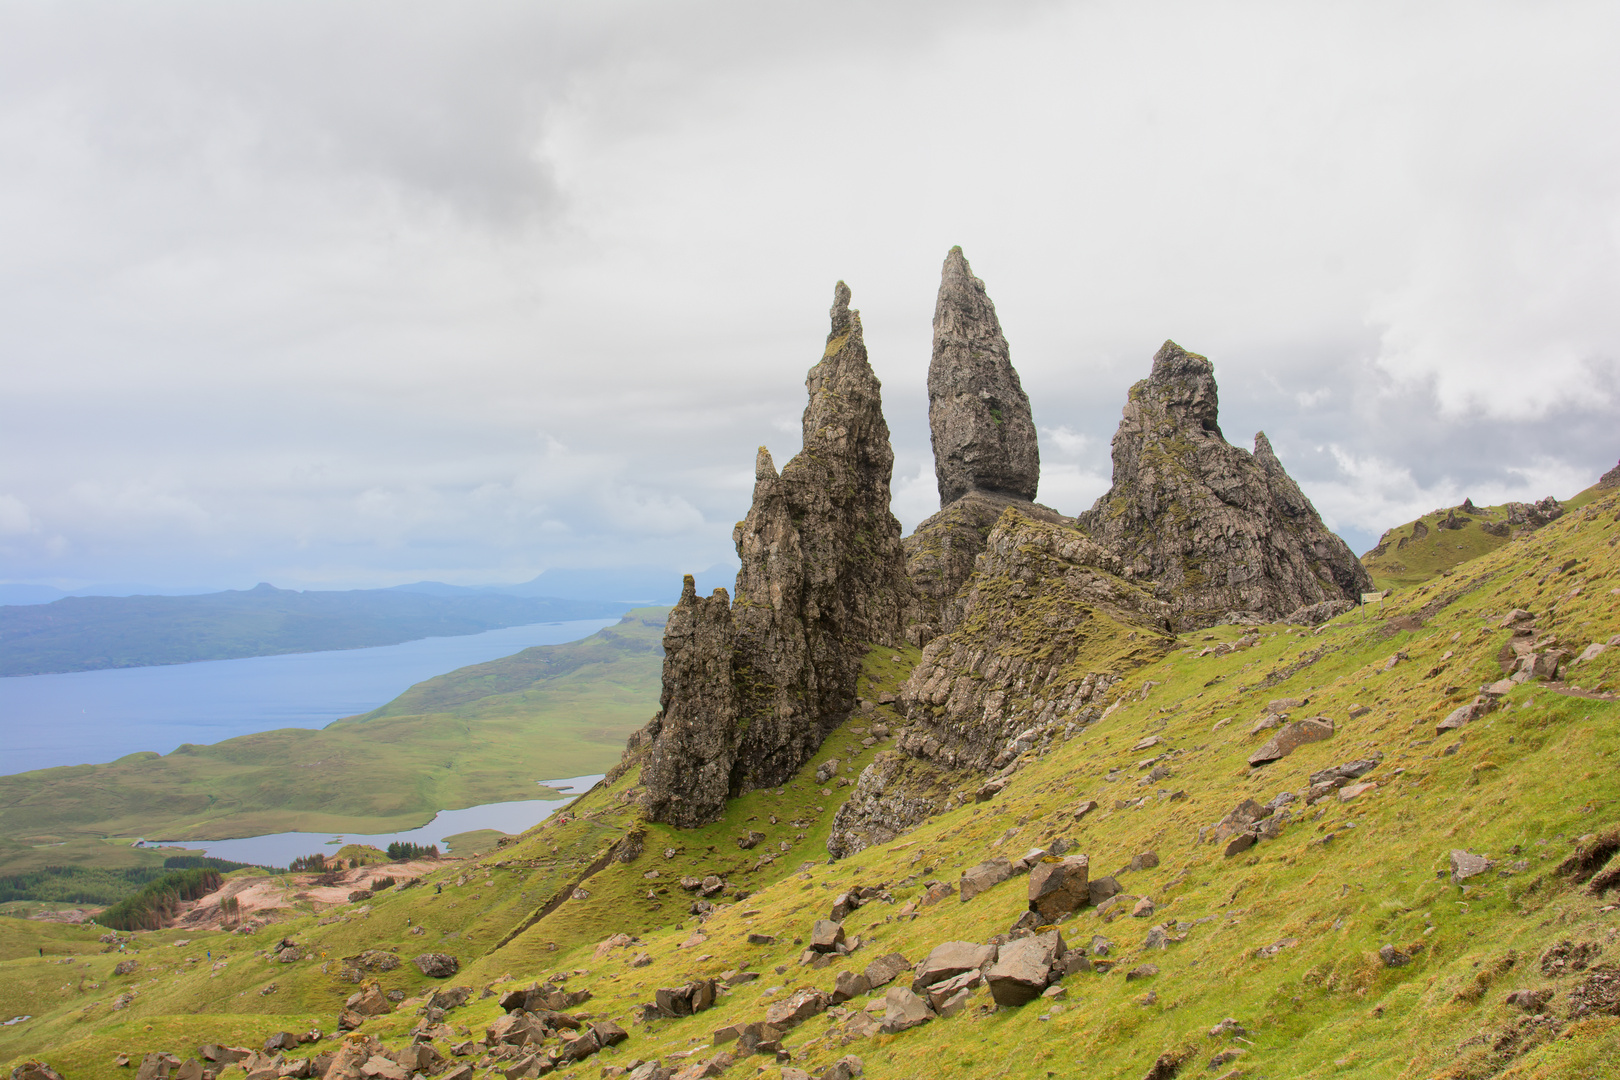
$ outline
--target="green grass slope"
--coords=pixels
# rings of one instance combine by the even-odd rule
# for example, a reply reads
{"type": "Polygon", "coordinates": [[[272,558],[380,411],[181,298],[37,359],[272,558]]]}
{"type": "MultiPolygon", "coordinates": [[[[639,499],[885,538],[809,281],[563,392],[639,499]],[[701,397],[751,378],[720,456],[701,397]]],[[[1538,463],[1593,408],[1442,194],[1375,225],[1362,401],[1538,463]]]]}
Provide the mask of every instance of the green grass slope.
{"type": "Polygon", "coordinates": [[[626,604],[484,594],[441,596],[387,589],[297,592],[262,584],[251,590],[184,596],[68,597],[49,604],[0,606],[0,677],[143,666],[387,645],[433,636],[454,636],[540,622],[618,616],[626,604]]]}
{"type": "Polygon", "coordinates": [[[208,746],[185,745],[166,756],[139,753],[112,763],[51,769],[0,777],[0,872],[117,853],[104,838],[142,836],[174,840],[203,840],[290,830],[372,833],[416,827],[440,810],[540,796],[536,780],[603,772],[616,760],[629,732],[642,725],[656,707],[661,677],[661,632],[666,609],[636,609],[613,627],[576,643],[530,648],[510,658],[453,672],[414,687],[388,707],[317,730],[285,729],[236,738],[208,746]]]}
{"type": "MultiPolygon", "coordinates": [[[[1609,495],[1444,577],[1391,597],[1383,616],[1358,610],[1315,630],[1262,626],[1256,646],[1219,654],[1238,627],[1184,634],[1178,650],[1120,683],[1107,717],[1024,759],[1000,795],[959,807],[886,844],[829,865],[820,846],[847,786],[813,782],[814,768],[833,756],[857,771],[889,745],[871,726],[897,720],[880,705],[849,720],[792,783],[733,800],[723,821],[684,833],[643,822],[624,796],[637,781],[633,770],[579,799],[570,814],[474,860],[446,863],[417,886],[324,911],[295,902],[281,922],[250,937],[165,931],[138,935],[140,967],[119,977],[85,931],[25,924],[0,965],[0,1011],[35,1018],[0,1030],[0,1063],[42,1056],[72,1080],[117,1075],[113,1054],[168,1049],[184,1057],[209,1040],[256,1045],[275,1030],[332,1029],[337,1007],[353,989],[333,960],[370,948],[457,954],[474,1000],[448,1015],[456,1037],[435,1042],[442,1053],[499,1016],[496,1000],[475,991],[558,977],[595,995],[580,1011],[622,1023],[630,1041],[557,1075],[595,1078],[602,1068],[705,1048],[721,1025],[762,1019],[766,1007],[800,986],[831,990],[835,976],[894,950],[915,961],[944,940],[982,941],[1006,931],[1026,906],[1026,878],[1014,877],[972,900],[916,905],[930,881],[950,882],[983,858],[1074,839],[1099,877],[1155,850],[1156,868],[1117,874],[1129,893],[1154,900],[1152,917],[1105,919],[1087,907],[1058,923],[1072,945],[1110,939],[1112,971],[1069,975],[1062,998],[996,1010],[981,987],[965,1013],[892,1036],[850,1037],[848,1010],[877,1006],[881,991],[804,1022],[785,1040],[794,1066],[815,1073],[848,1052],[862,1057],[867,1077],[1051,1077],[1548,1078],[1620,1076],[1620,999],[1576,1015],[1571,994],[1591,975],[1542,960],[1563,942],[1592,948],[1600,971],[1620,965],[1620,893],[1597,894],[1559,867],[1620,821],[1620,646],[1570,668],[1567,683],[1525,683],[1464,729],[1437,734],[1436,722],[1501,676],[1508,610],[1532,611],[1537,634],[1578,651],[1620,633],[1620,497],[1609,495]],[[1231,858],[1198,836],[1244,799],[1303,792],[1312,771],[1381,754],[1360,797],[1307,807],[1276,837],[1231,858]],[[1271,699],[1309,698],[1294,714],[1332,717],[1335,735],[1256,770],[1247,759],[1270,732],[1249,733],[1271,699]],[[658,988],[741,968],[761,973],[694,1017],[641,1023],[635,1009],[658,988]],[[843,922],[856,953],[820,969],[799,964],[800,943],[839,893],[858,883],[888,890],[843,922]],[[680,877],[714,873],[731,883],[707,917],[694,916],[680,877]],[[1489,856],[1495,866],[1459,887],[1446,877],[1453,848],[1489,856]],[[259,951],[285,933],[304,945],[307,959],[286,965],[259,951]],[[1505,1001],[1519,989],[1552,991],[1540,1021],[1505,1001]],[[1169,776],[1148,783],[1144,762],[1169,750],[1169,776]],[[640,936],[636,945],[597,953],[597,945],[618,930],[640,936]],[[1226,1016],[1247,1029],[1241,1041],[1207,1034],[1226,1016]],[[31,936],[74,956],[26,955],[31,936]],[[1389,968],[1378,954],[1391,944],[1412,960],[1389,968]],[[1170,932],[1166,949],[1148,948],[1152,926],[1170,932]],[[766,838],[746,851],[735,842],[750,829],[766,838]],[[1102,805],[1078,821],[1072,811],[1085,798],[1102,805]],[[1129,981],[1124,974],[1150,962],[1158,972],[1129,981]],[[1230,1048],[1243,1053],[1213,1069],[1211,1057],[1230,1048]],[[1148,734],[1163,741],[1147,752],[1132,749],[1148,734]]],[[[904,678],[918,654],[880,648],[868,654],[865,686],[874,699],[904,678]]],[[[360,1029],[398,1045],[419,1017],[404,1006],[360,1029]]],[[[383,988],[417,995],[433,984],[408,963],[378,977],[383,988]]],[[[768,1058],[741,1058],[725,1076],[778,1075],[768,1058]]]]}
{"type": "Polygon", "coordinates": [[[1477,508],[1470,514],[1451,510],[1439,510],[1385,532],[1376,546],[1360,559],[1380,589],[1405,589],[1420,584],[1510,543],[1510,531],[1504,506],[1477,508]],[[1461,523],[1461,528],[1446,527],[1461,523]]]}

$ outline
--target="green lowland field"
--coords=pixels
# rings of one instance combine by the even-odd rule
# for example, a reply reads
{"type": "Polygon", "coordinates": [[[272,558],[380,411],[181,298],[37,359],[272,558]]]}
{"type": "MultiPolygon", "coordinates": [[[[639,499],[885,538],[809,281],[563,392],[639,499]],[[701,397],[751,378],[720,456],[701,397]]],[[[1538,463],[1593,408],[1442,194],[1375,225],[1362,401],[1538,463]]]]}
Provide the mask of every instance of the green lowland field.
{"type": "Polygon", "coordinates": [[[0,677],[155,665],[388,645],[433,636],[454,636],[541,622],[618,616],[628,607],[620,603],[523,597],[491,593],[443,596],[388,589],[297,592],[262,584],[251,590],[182,596],[68,597],[48,604],[0,606],[0,677]]]}
{"type": "Polygon", "coordinates": [[[403,830],[425,824],[436,811],[539,796],[535,780],[601,772],[617,760],[629,733],[644,724],[656,706],[661,678],[664,607],[633,610],[618,623],[578,642],[530,648],[511,657],[465,668],[419,684],[383,708],[318,729],[284,729],[244,736],[205,746],[184,745],[168,755],[138,753],[108,764],[62,767],[0,777],[0,874],[64,864],[124,867],[161,863],[162,855],[130,848],[128,837],[147,836],[173,840],[203,840],[292,830],[370,833],[403,830]]]}
{"type": "MultiPolygon", "coordinates": [[[[115,1056],[167,1052],[185,1060],[213,1041],[257,1048],[275,1032],[324,1031],[323,1040],[284,1052],[283,1068],[341,1047],[396,1053],[418,1026],[438,1053],[485,1076],[523,1065],[486,1054],[485,1029],[502,1016],[498,992],[543,980],[594,995],[573,1011],[623,1026],[629,1039],[555,1075],[596,1078],[653,1058],[688,1075],[779,1076],[770,1056],[727,1058],[716,1031],[752,1021],[800,987],[831,991],[837,975],[895,951],[914,963],[943,941],[981,942],[1006,931],[1026,908],[1028,877],[1014,876],[971,900],[923,901],[983,859],[1069,839],[1143,905],[1083,908],[1057,922],[1064,939],[1104,962],[1065,977],[1056,996],[997,1010],[981,984],[964,1012],[895,1034],[859,1035],[861,1012],[882,1006],[883,988],[812,1015],[784,1037],[791,1066],[815,1075],[853,1053],[871,1078],[965,1075],[989,1077],[1576,1078],[1620,1076],[1620,874],[1596,871],[1620,850],[1620,646],[1571,666],[1563,682],[1516,685],[1490,714],[1443,733],[1437,723],[1503,674],[1514,608],[1530,612],[1536,633],[1578,652],[1620,634],[1620,495],[1607,495],[1537,531],[1322,627],[1262,626],[1252,647],[1216,651],[1249,631],[1232,626],[1184,634],[1171,654],[1113,686],[1107,718],[1027,755],[1002,792],[936,817],[895,841],[828,865],[828,826],[855,775],[891,744],[874,725],[900,721],[887,706],[856,714],[788,785],[733,799],[722,822],[685,832],[645,822],[622,796],[638,781],[635,769],[579,799],[567,814],[473,860],[445,860],[411,886],[328,908],[290,894],[276,921],[252,934],[170,930],[134,935],[135,970],[120,976],[98,930],[0,918],[0,1015],[31,1018],[0,1029],[0,1062],[43,1058],[69,1079],[122,1076],[115,1056]],[[1350,799],[1330,795],[1257,846],[1231,855],[1199,836],[1243,800],[1303,791],[1312,772],[1373,755],[1379,761],[1350,799]],[[1309,713],[1334,719],[1334,735],[1257,769],[1247,759],[1270,732],[1250,730],[1271,700],[1307,698],[1309,713]],[[367,977],[405,999],[339,1039],[334,1021],[356,984],[344,973],[363,950],[395,950],[405,963],[367,977]],[[709,1010],[677,1019],[640,1019],[657,988],[744,970],[709,1010]],[[880,892],[842,921],[851,955],[805,964],[802,943],[840,894],[859,884],[880,892]],[[436,1026],[421,1014],[431,988],[467,985],[471,997],[436,1026]],[[698,917],[682,878],[724,878],[712,912],[698,917]],[[446,980],[428,979],[408,959],[431,951],[455,955],[461,970],[446,980]],[[1487,857],[1489,871],[1453,882],[1453,851],[1487,857]],[[816,767],[838,757],[838,779],[814,783],[816,767]],[[272,948],[285,937],[299,957],[282,962],[272,948]],[[1116,872],[1150,850],[1158,865],[1116,872]],[[764,837],[748,851],[736,842],[752,830],[764,837]]],[[[900,685],[920,654],[885,648],[868,653],[862,687],[875,699],[900,685]]]]}

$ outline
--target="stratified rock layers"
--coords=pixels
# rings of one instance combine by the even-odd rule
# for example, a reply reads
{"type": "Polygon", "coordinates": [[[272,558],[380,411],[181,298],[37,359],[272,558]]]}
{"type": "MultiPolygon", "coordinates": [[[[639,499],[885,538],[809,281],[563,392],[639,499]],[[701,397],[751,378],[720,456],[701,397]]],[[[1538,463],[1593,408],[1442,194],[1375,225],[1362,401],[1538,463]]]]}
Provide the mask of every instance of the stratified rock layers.
{"type": "Polygon", "coordinates": [[[945,259],[933,325],[933,346],[928,378],[930,427],[941,506],[945,507],[971,491],[983,491],[1028,500],[1035,498],[1039,479],[1039,451],[1029,403],[1010,361],[1008,346],[983,282],[974,276],[959,246],[953,247],[945,259]]]}
{"type": "Polygon", "coordinates": [[[1167,341],[1154,358],[1151,375],[1133,386],[1112,444],[1113,487],[1077,520],[1096,541],[1121,557],[1125,576],[1148,585],[1171,607],[1181,629],[1209,625],[1234,611],[1277,617],[1324,600],[1353,599],[1372,588],[1370,576],[1342,540],[1323,525],[1313,506],[1280,464],[1263,433],[1257,434],[1252,455],[1226,442],[1217,423],[1217,390],[1210,361],[1167,341]]]}
{"type": "Polygon", "coordinates": [[[646,747],[641,778],[649,818],[686,828],[719,818],[726,796],[786,781],[854,707],[861,659],[869,645],[899,645],[913,593],[905,573],[899,524],[889,510],[893,455],[881,406],[881,387],[868,362],[858,313],[848,310],[849,289],[838,283],[825,353],[806,378],[809,400],[803,419],[803,449],[778,474],[767,451],[759,451],[752,508],[733,533],[740,564],[734,600],[727,609],[724,589],[701,601],[689,585],[670,617],[661,711],[629,748],[646,747]]]}

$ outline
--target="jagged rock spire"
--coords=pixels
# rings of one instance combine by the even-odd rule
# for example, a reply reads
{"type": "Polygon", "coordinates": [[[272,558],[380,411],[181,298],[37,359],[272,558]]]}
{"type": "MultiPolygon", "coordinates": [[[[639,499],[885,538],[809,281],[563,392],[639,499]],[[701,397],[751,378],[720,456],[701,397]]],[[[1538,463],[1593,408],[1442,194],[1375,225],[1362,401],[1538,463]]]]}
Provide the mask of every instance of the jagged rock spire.
{"type": "Polygon", "coordinates": [[[945,260],[933,324],[933,347],[928,379],[930,425],[941,506],[946,506],[974,490],[1034,500],[1039,480],[1039,451],[1029,403],[1011,362],[1008,345],[983,282],[973,275],[960,247],[952,247],[945,260]]]}
{"type": "Polygon", "coordinates": [[[1234,610],[1276,618],[1325,600],[1352,600],[1372,587],[1370,577],[1342,540],[1324,526],[1309,500],[1281,465],[1263,432],[1256,435],[1253,454],[1227,444],[1218,424],[1218,395],[1211,362],[1167,340],[1153,359],[1150,376],[1132,386],[1113,443],[1113,487],[1078,519],[1081,527],[1123,559],[1125,571],[1170,604],[1181,627],[1208,625],[1234,610]]]}
{"type": "Polygon", "coordinates": [[[900,544],[900,525],[889,510],[893,455],[881,404],[881,385],[869,365],[858,312],[849,309],[850,290],[839,281],[830,314],[831,327],[821,359],[808,372],[802,450],[778,472],[767,449],[759,448],[752,506],[733,534],[741,565],[730,605],[723,590],[701,601],[689,585],[669,621],[661,712],[629,748],[647,747],[641,776],[649,818],[687,828],[718,818],[727,796],[787,781],[856,705],[856,682],[864,652],[872,644],[899,645],[912,596],[900,544]]]}

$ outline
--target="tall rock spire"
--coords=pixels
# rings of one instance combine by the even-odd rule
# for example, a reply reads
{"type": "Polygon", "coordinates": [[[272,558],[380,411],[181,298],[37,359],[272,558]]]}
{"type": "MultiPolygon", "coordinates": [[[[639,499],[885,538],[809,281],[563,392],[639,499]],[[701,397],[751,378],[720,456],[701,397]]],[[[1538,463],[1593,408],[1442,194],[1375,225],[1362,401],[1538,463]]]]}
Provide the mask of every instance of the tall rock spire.
{"type": "Polygon", "coordinates": [[[1368,573],[1339,537],[1326,528],[1307,498],[1277,458],[1263,432],[1256,435],[1252,454],[1227,443],[1218,424],[1218,395],[1211,362],[1167,340],[1153,359],[1150,376],[1131,387],[1120,425],[1112,441],[1113,487],[1077,519],[1081,528],[1123,560],[1124,574],[1149,587],[1174,610],[1176,622],[1184,627],[1209,625],[1233,610],[1277,618],[1326,600],[1352,600],[1372,587],[1368,573]]]}
{"type": "Polygon", "coordinates": [[[688,584],[666,632],[663,708],[630,749],[647,746],[641,779],[649,818],[686,828],[717,819],[727,796],[786,781],[857,704],[856,683],[862,658],[870,645],[899,645],[912,595],[900,543],[900,525],[889,510],[893,455],[881,404],[881,386],[868,361],[858,312],[849,309],[850,290],[837,283],[827,343],[806,379],[809,400],[803,416],[803,449],[778,472],[767,450],[759,449],[752,506],[732,534],[741,564],[729,609],[724,591],[700,600],[688,584]]]}
{"type": "Polygon", "coordinates": [[[1032,502],[1039,482],[1039,451],[1029,403],[1009,358],[1009,348],[983,282],[974,276],[959,246],[946,255],[933,323],[934,335],[928,379],[930,424],[941,510],[926,520],[905,541],[908,572],[918,595],[917,617],[907,630],[913,643],[921,645],[954,626],[956,612],[951,601],[973,572],[975,562],[1003,510],[1013,506],[1026,515],[1054,523],[1065,520],[1055,512],[1032,502]]]}
{"type": "Polygon", "coordinates": [[[941,506],[946,506],[974,490],[1033,501],[1039,483],[1039,451],[1029,403],[1010,361],[1009,348],[983,282],[973,275],[960,247],[953,247],[945,258],[933,325],[933,347],[928,379],[930,425],[941,506]]]}

